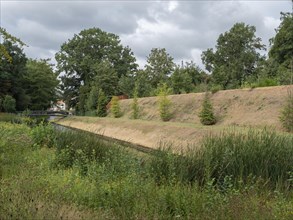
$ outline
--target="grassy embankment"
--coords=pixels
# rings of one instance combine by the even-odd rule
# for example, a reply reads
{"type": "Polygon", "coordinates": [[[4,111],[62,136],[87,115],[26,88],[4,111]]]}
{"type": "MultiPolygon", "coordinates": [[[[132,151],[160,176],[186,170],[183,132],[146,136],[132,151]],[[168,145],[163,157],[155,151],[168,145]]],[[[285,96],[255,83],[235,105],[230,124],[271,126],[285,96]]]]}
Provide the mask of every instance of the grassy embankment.
{"type": "Polygon", "coordinates": [[[173,218],[196,219],[292,219],[293,215],[292,171],[293,163],[293,137],[289,134],[279,134],[269,131],[251,131],[247,133],[239,133],[232,131],[217,137],[208,137],[204,140],[200,151],[189,152],[185,157],[173,154],[167,150],[160,150],[151,155],[142,155],[121,147],[114,143],[106,143],[91,134],[71,132],[62,132],[56,133],[52,127],[41,125],[31,128],[23,124],[0,123],[0,163],[1,167],[0,192],[0,219],[33,218],[49,218],[92,219],[159,219],[173,218]]]}
{"type": "Polygon", "coordinates": [[[262,130],[266,127],[273,128],[282,133],[284,129],[280,120],[280,116],[286,102],[288,92],[293,86],[279,86],[275,87],[271,87],[251,89],[225,90],[210,95],[217,121],[216,125],[210,126],[203,126],[200,122],[199,113],[202,107],[202,101],[205,95],[204,93],[196,93],[176,95],[172,95],[168,97],[172,103],[171,109],[172,115],[170,122],[162,122],[159,112],[157,97],[138,98],[139,114],[138,112],[139,120],[132,120],[132,99],[122,100],[120,102],[121,109],[123,116],[118,119],[111,118],[111,113],[107,118],[89,117],[69,117],[58,122],[63,125],[72,127],[135,143],[152,148],[157,148],[162,143],[172,143],[174,150],[180,150],[189,147],[199,148],[203,138],[209,134],[218,134],[223,130],[228,129],[232,126],[239,131],[246,131],[251,127],[262,130]]]}

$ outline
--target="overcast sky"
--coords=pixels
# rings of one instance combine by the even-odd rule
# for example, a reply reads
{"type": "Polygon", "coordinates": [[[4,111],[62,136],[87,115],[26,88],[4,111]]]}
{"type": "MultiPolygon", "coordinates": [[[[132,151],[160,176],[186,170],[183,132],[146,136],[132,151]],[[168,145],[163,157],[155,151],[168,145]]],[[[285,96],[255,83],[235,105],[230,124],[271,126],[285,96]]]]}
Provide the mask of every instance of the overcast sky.
{"type": "Polygon", "coordinates": [[[197,64],[202,67],[200,56],[203,50],[214,47],[219,34],[229,30],[237,22],[243,22],[247,24],[256,26],[257,36],[262,38],[264,44],[268,46],[268,40],[275,35],[275,29],[280,23],[280,12],[292,12],[292,0],[248,1],[179,1],[143,1],[139,0],[119,1],[97,1],[91,0],[85,1],[67,0],[69,1],[50,0],[44,1],[40,0],[28,1],[24,0],[20,1],[0,0],[0,25],[13,35],[18,37],[30,47],[24,49],[29,58],[51,58],[54,63],[54,54],[60,50],[60,46],[82,30],[94,27],[119,35],[123,45],[131,48],[135,55],[139,64],[142,68],[152,48],[165,48],[178,64],[181,60],[188,61],[192,60],[197,64]]]}

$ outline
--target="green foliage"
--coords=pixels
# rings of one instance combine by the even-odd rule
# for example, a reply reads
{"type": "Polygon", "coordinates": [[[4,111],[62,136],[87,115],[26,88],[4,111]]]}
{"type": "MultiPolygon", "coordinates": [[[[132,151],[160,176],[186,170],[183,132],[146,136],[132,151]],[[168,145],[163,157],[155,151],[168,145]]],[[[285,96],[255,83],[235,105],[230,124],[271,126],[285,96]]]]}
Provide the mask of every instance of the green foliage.
{"type": "Polygon", "coordinates": [[[288,90],[288,94],[286,98],[286,101],[283,107],[280,118],[282,124],[285,129],[290,132],[293,132],[293,95],[292,90],[288,90]]]}
{"type": "MultiPolygon", "coordinates": [[[[13,43],[14,44],[19,44],[21,46],[25,46],[25,44],[18,38],[14,36],[13,36],[7,32],[4,28],[0,27],[0,37],[6,41],[9,41],[13,43]]],[[[6,48],[3,44],[0,44],[0,64],[3,58],[5,58],[8,62],[12,63],[13,59],[9,53],[6,48]]]]}
{"type": "Polygon", "coordinates": [[[108,100],[106,96],[105,95],[105,94],[102,89],[99,89],[98,95],[97,106],[97,116],[101,117],[105,117],[107,114],[107,107],[106,107],[108,103],[108,100]]]}
{"type": "Polygon", "coordinates": [[[112,96],[117,94],[118,86],[118,82],[121,77],[136,71],[137,65],[135,62],[135,58],[129,47],[123,47],[118,36],[114,34],[105,32],[98,28],[91,28],[82,31],[67,42],[62,45],[60,51],[56,54],[57,68],[60,74],[62,73],[62,88],[64,91],[65,100],[69,102],[70,106],[77,106],[78,98],[75,102],[73,98],[79,97],[80,87],[83,86],[89,87],[93,80],[96,81],[98,88],[102,88],[107,96],[112,96]]]}
{"type": "Polygon", "coordinates": [[[247,181],[252,177],[261,178],[269,185],[274,188],[283,187],[285,188],[292,184],[287,181],[289,178],[289,174],[292,170],[292,165],[293,145],[292,147],[293,136],[278,134],[275,132],[266,130],[260,131],[249,130],[247,133],[239,133],[235,131],[222,133],[220,136],[208,137],[203,143],[201,155],[201,160],[200,164],[204,165],[205,169],[204,173],[200,175],[208,178],[209,179],[215,179],[216,182],[222,183],[222,182],[226,176],[231,176],[236,183],[238,180],[247,181]]]}
{"type": "Polygon", "coordinates": [[[214,125],[216,123],[216,119],[213,112],[213,108],[209,97],[208,93],[205,93],[205,96],[202,105],[202,109],[200,113],[199,114],[200,120],[203,125],[214,125]]]}
{"type": "Polygon", "coordinates": [[[138,97],[138,85],[136,84],[134,88],[133,95],[133,100],[131,108],[132,106],[132,118],[134,119],[138,119],[139,117],[139,112],[138,97]]]}
{"type": "Polygon", "coordinates": [[[115,144],[100,140],[97,136],[82,132],[58,132],[55,144],[56,148],[31,148],[30,128],[23,125],[0,124],[0,191],[0,219],[43,219],[72,218],[73,214],[82,219],[170,219],[178,218],[195,219],[290,219],[293,211],[292,202],[292,171],[286,175],[286,171],[292,169],[292,137],[266,131],[247,133],[225,133],[221,136],[215,137],[208,137],[201,148],[191,149],[184,154],[180,155],[173,154],[170,150],[159,150],[148,156],[139,154],[115,144]],[[276,185],[285,187],[274,187],[275,179],[279,179],[276,185]],[[244,181],[237,181],[242,177],[244,181]]]}
{"type": "Polygon", "coordinates": [[[292,35],[293,29],[293,14],[291,13],[281,13],[281,22],[279,26],[276,30],[276,35],[274,38],[270,39],[271,47],[269,53],[270,58],[272,58],[276,60],[280,65],[284,63],[288,60],[290,61],[292,60],[293,52],[293,47],[292,43],[293,39],[293,33],[292,35]]]}
{"type": "Polygon", "coordinates": [[[173,73],[171,77],[172,87],[175,94],[187,93],[191,92],[192,88],[192,79],[188,72],[181,68],[177,67],[173,73]]]}
{"type": "Polygon", "coordinates": [[[16,103],[15,109],[18,111],[22,111],[28,108],[35,110],[47,109],[50,105],[50,103],[56,99],[56,88],[58,84],[57,75],[53,72],[52,67],[46,60],[37,60],[27,59],[21,47],[24,45],[16,40],[18,39],[10,41],[6,40],[0,44],[5,47],[6,51],[10,54],[13,61],[11,62],[6,59],[2,59],[0,67],[0,98],[2,98],[6,95],[11,95],[15,99],[16,103]]]}
{"type": "Polygon", "coordinates": [[[17,123],[22,123],[20,122],[24,119],[19,116],[15,114],[11,113],[0,113],[0,122],[4,122],[17,123]]]}
{"type": "Polygon", "coordinates": [[[250,130],[247,132],[237,132],[233,131],[226,131],[216,136],[209,135],[205,137],[200,150],[196,149],[190,149],[182,155],[175,154],[168,148],[154,152],[155,157],[151,157],[150,168],[152,175],[158,183],[173,183],[178,181],[188,183],[196,183],[207,186],[211,180],[218,189],[222,190],[225,185],[228,177],[234,189],[240,188],[255,183],[260,180],[270,189],[286,190],[292,188],[292,181],[289,181],[291,177],[293,148],[292,143],[293,137],[289,135],[278,134],[275,132],[266,130],[260,131],[250,130]]]}
{"type": "Polygon", "coordinates": [[[242,88],[254,88],[261,87],[278,86],[279,84],[278,80],[277,78],[273,78],[267,75],[262,74],[258,76],[258,78],[253,77],[247,80],[241,87],[242,88]]]}
{"type": "Polygon", "coordinates": [[[79,94],[80,93],[78,98],[79,98],[78,102],[76,108],[77,106],[77,111],[80,115],[84,115],[87,109],[86,108],[86,100],[88,99],[88,95],[90,92],[90,87],[88,86],[82,85],[84,86],[81,86],[79,90],[80,90],[79,94]]]}
{"type": "Polygon", "coordinates": [[[171,108],[172,104],[168,97],[167,97],[171,92],[170,88],[168,88],[167,83],[166,85],[165,83],[158,87],[158,100],[160,116],[163,121],[169,121],[172,117],[171,108]]]}
{"type": "Polygon", "coordinates": [[[86,164],[92,161],[97,161],[101,162],[101,160],[106,160],[107,152],[111,149],[98,138],[93,135],[84,133],[67,131],[62,132],[57,134],[55,143],[56,151],[56,157],[53,163],[53,167],[64,168],[69,168],[76,164],[79,166],[80,170],[85,175],[87,171],[86,164]]]}
{"type": "Polygon", "coordinates": [[[173,70],[175,65],[173,62],[173,58],[167,53],[165,48],[152,48],[151,52],[147,58],[147,63],[145,66],[145,71],[146,71],[149,78],[150,78],[150,82],[153,88],[154,88],[161,83],[166,83],[169,77],[173,70]]]}
{"type": "Polygon", "coordinates": [[[49,124],[41,123],[36,126],[33,127],[30,134],[34,144],[32,145],[36,148],[45,147],[49,147],[49,148],[54,146],[56,137],[56,133],[54,128],[53,126],[49,124]]]}
{"type": "Polygon", "coordinates": [[[6,95],[4,98],[3,102],[2,106],[3,104],[3,108],[5,112],[15,112],[16,108],[16,100],[11,96],[10,95],[6,95]]]}
{"type": "Polygon", "coordinates": [[[193,92],[198,93],[202,93],[207,91],[208,89],[208,85],[206,83],[202,83],[196,86],[195,87],[193,90],[193,92]]]}
{"type": "Polygon", "coordinates": [[[211,86],[210,90],[212,93],[213,94],[221,90],[223,90],[223,87],[220,85],[212,85],[212,88],[211,86]]]}
{"type": "Polygon", "coordinates": [[[111,100],[111,108],[110,108],[112,116],[115,118],[118,118],[122,116],[121,110],[120,107],[119,100],[118,96],[113,96],[111,100]]]}
{"type": "Polygon", "coordinates": [[[258,83],[257,83],[256,87],[265,87],[272,86],[276,86],[278,85],[278,81],[276,79],[268,78],[260,78],[258,83]]]}
{"type": "Polygon", "coordinates": [[[94,81],[94,85],[100,88],[104,91],[105,95],[109,97],[114,95],[118,93],[118,82],[119,80],[117,71],[112,67],[110,62],[108,61],[102,61],[104,62],[94,64],[93,69],[93,71],[95,75],[93,79],[94,81]]]}
{"type": "Polygon", "coordinates": [[[16,110],[21,111],[27,108],[30,100],[24,89],[24,85],[26,85],[25,77],[26,73],[26,65],[27,59],[24,53],[22,48],[18,45],[10,41],[5,41],[0,45],[3,45],[12,58],[13,62],[11,62],[6,59],[1,60],[0,71],[0,98],[2,98],[6,95],[11,95],[16,101],[16,110]]]}
{"type": "Polygon", "coordinates": [[[186,62],[183,66],[183,62],[181,67],[177,66],[171,76],[171,83],[173,90],[175,94],[188,93],[195,91],[196,87],[200,85],[202,83],[207,83],[208,75],[191,61],[192,62],[186,62]]]}
{"type": "Polygon", "coordinates": [[[153,88],[152,86],[147,72],[143,70],[139,70],[137,73],[136,78],[136,83],[138,87],[138,97],[146,97],[150,96],[150,94],[153,88]]]}
{"type": "Polygon", "coordinates": [[[96,109],[98,97],[98,90],[97,86],[93,85],[91,88],[90,92],[86,101],[86,107],[87,111],[92,111],[96,109]]]}
{"type": "Polygon", "coordinates": [[[173,153],[171,148],[162,148],[157,151],[153,152],[153,156],[150,161],[148,169],[150,170],[150,174],[157,184],[173,184],[179,182],[188,184],[193,183],[199,180],[198,176],[196,176],[198,167],[195,160],[192,156],[194,156],[194,153],[188,152],[187,156],[179,155],[173,153]]]}
{"type": "Polygon", "coordinates": [[[133,93],[133,89],[135,86],[135,76],[131,75],[133,74],[128,74],[125,76],[121,76],[121,78],[120,78],[118,83],[119,91],[121,91],[121,93],[128,96],[128,97],[132,97],[133,93]]]}
{"type": "Polygon", "coordinates": [[[292,44],[293,38],[293,13],[281,13],[281,23],[276,30],[276,36],[270,40],[271,47],[269,51],[269,58],[267,64],[266,71],[270,75],[279,79],[279,83],[283,85],[287,85],[292,84],[292,78],[293,80],[292,71],[292,66],[293,48],[292,44]]]}
{"type": "Polygon", "coordinates": [[[241,86],[245,81],[247,77],[254,76],[258,74],[258,67],[263,58],[257,51],[258,50],[264,49],[264,45],[261,44],[261,39],[256,37],[255,34],[256,30],[254,26],[245,25],[244,23],[236,23],[229,31],[222,34],[218,38],[216,47],[216,51],[210,48],[202,53],[202,60],[206,67],[208,71],[212,72],[212,78],[213,82],[220,85],[225,89],[237,88],[241,86]]]}
{"type": "Polygon", "coordinates": [[[57,74],[53,70],[51,65],[45,60],[39,60],[41,61],[29,59],[26,64],[27,73],[25,77],[26,84],[24,86],[26,93],[30,99],[29,109],[34,110],[42,110],[46,109],[50,106],[52,101],[56,101],[56,89],[59,82],[57,79],[57,74]]]}

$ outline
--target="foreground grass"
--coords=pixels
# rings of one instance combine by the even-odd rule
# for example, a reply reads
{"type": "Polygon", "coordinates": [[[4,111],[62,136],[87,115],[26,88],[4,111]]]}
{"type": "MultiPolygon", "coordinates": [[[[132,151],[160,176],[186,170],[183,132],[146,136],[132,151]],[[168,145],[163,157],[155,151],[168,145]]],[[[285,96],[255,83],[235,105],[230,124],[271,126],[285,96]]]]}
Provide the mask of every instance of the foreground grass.
{"type": "MultiPolygon", "coordinates": [[[[79,219],[168,219],[172,218],[195,219],[292,219],[293,213],[292,185],[290,185],[290,175],[279,180],[279,185],[272,176],[272,172],[268,172],[268,176],[259,175],[249,167],[247,173],[243,172],[239,176],[235,175],[238,169],[233,163],[223,163],[227,161],[233,161],[233,154],[237,157],[237,161],[252,161],[240,157],[233,148],[228,149],[226,144],[219,145],[218,152],[212,143],[227,143],[225,135],[217,139],[209,138],[205,145],[206,151],[196,153],[191,151],[189,156],[185,157],[174,155],[168,150],[157,151],[154,156],[142,157],[114,144],[106,143],[89,134],[81,133],[61,132],[57,134],[50,127],[41,125],[32,129],[24,125],[0,123],[0,167],[1,171],[0,188],[0,219],[58,219],[62,218],[79,219]],[[218,156],[222,155],[221,159],[208,163],[212,155],[218,156]],[[245,179],[243,184],[236,184],[245,179]]],[[[276,141],[284,140],[277,148],[285,146],[284,151],[290,154],[292,150],[289,145],[290,137],[281,137],[276,135],[276,141]]],[[[274,163],[278,160],[270,160],[260,164],[256,160],[256,167],[263,167],[269,163],[274,163]]],[[[269,157],[284,156],[281,149],[275,155],[272,151],[269,157]]],[[[239,138],[236,134],[231,140],[234,143],[239,143],[239,138]]],[[[245,158],[251,156],[252,151],[247,154],[245,158]]],[[[264,150],[263,155],[267,154],[269,150],[264,150]]],[[[238,165],[240,170],[245,166],[238,165]]],[[[280,167],[276,171],[283,171],[280,167]]],[[[293,166],[289,161],[288,166],[293,166]]],[[[286,156],[284,162],[288,161],[286,156]]]]}

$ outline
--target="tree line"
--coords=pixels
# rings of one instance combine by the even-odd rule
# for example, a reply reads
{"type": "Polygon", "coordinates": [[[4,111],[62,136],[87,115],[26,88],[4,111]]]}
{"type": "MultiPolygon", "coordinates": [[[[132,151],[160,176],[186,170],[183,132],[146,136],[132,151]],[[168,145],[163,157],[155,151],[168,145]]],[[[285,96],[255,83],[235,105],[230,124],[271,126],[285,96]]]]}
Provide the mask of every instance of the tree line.
{"type": "Polygon", "coordinates": [[[267,48],[256,35],[256,27],[242,23],[237,23],[229,30],[218,37],[215,47],[204,50],[201,56],[206,70],[202,70],[192,61],[179,64],[175,64],[172,56],[163,48],[153,48],[147,58],[147,62],[143,69],[139,69],[134,55],[130,48],[122,45],[118,35],[106,32],[98,28],[92,28],[83,30],[61,45],[60,49],[55,56],[57,63],[55,71],[47,60],[34,60],[26,58],[22,48],[24,44],[18,39],[8,34],[1,28],[1,35],[4,39],[0,49],[1,54],[0,73],[0,111],[7,105],[7,97],[15,100],[15,110],[34,109],[44,109],[48,107],[51,101],[57,98],[57,91],[62,91],[61,95],[69,107],[76,109],[81,115],[100,110],[100,116],[104,116],[105,107],[112,97],[118,95],[127,95],[132,98],[136,87],[136,97],[152,96],[159,93],[159,86],[165,84],[170,88],[173,94],[200,92],[208,90],[231,89],[239,88],[291,84],[292,80],[291,71],[293,59],[293,18],[292,13],[281,13],[281,23],[277,29],[275,37],[270,40],[270,45],[267,58],[261,53],[267,48]],[[56,89],[58,84],[58,75],[60,80],[59,90],[56,89]]]}
{"type": "Polygon", "coordinates": [[[13,112],[18,111],[22,111],[26,109],[37,110],[47,109],[50,105],[57,97],[56,89],[59,83],[57,79],[57,73],[53,72],[53,67],[48,62],[48,60],[35,60],[27,58],[27,57],[23,51],[23,47],[26,46],[21,40],[9,34],[5,29],[1,28],[0,32],[4,42],[0,44],[0,53],[1,57],[0,64],[0,111],[13,112]]]}

